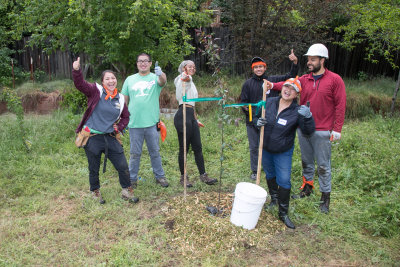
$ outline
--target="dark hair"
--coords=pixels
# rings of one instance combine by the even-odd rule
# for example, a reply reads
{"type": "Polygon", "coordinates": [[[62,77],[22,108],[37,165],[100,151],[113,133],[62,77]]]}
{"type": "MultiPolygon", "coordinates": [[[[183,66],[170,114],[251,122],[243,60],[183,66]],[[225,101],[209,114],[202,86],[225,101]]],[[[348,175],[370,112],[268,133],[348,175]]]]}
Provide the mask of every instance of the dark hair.
{"type": "Polygon", "coordinates": [[[147,56],[150,62],[152,61],[152,60],[150,55],[146,53],[141,53],[137,56],[137,60],[138,62],[138,58],[141,56],[147,56]]]}
{"type": "Polygon", "coordinates": [[[324,59],[323,67],[326,68],[328,64],[328,58],[323,57],[319,56],[320,59],[324,59]]]}
{"type": "Polygon", "coordinates": [[[116,78],[116,73],[114,71],[110,70],[104,70],[101,75],[101,82],[103,82],[104,77],[106,73],[112,73],[116,78]]]}

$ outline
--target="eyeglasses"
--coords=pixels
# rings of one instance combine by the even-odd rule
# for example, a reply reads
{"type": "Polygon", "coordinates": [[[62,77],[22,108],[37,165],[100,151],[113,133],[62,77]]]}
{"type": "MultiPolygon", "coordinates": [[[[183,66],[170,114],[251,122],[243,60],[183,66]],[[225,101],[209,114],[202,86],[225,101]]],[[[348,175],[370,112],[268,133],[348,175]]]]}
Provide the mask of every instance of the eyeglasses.
{"type": "Polygon", "coordinates": [[[146,63],[146,64],[150,62],[149,60],[138,60],[137,63],[139,64],[146,63]]]}

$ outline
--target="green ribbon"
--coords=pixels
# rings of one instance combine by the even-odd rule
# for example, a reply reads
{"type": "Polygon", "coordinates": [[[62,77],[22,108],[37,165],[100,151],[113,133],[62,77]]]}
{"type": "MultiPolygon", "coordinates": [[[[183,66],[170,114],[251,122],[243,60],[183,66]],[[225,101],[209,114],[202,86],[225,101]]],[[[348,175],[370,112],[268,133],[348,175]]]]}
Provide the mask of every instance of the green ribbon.
{"type": "MultiPolygon", "coordinates": [[[[256,114],[258,113],[261,108],[265,105],[266,101],[260,101],[257,103],[241,103],[227,104],[223,105],[224,108],[229,107],[238,107],[251,105],[257,107],[256,110],[256,114]]],[[[218,101],[222,99],[222,97],[217,97],[201,98],[187,99],[186,95],[184,95],[182,99],[184,103],[185,102],[197,102],[214,101],[218,101]]]]}
{"type": "Polygon", "coordinates": [[[226,107],[236,107],[247,106],[252,105],[250,106],[254,106],[258,107],[256,109],[256,113],[257,115],[259,111],[266,103],[266,101],[260,101],[257,103],[242,103],[228,104],[224,105],[224,109],[226,107]]]}
{"type": "Polygon", "coordinates": [[[186,95],[184,96],[183,97],[183,102],[198,102],[213,101],[217,101],[222,99],[222,97],[218,97],[206,98],[201,98],[187,99],[186,95]]]}

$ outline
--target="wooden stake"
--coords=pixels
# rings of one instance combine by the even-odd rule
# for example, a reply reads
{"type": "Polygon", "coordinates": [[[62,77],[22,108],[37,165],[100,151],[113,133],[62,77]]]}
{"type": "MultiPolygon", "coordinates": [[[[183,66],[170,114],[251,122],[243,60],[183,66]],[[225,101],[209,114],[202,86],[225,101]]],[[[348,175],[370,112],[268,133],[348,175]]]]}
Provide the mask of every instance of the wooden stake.
{"type": "Polygon", "coordinates": [[[30,71],[31,77],[30,77],[32,81],[34,81],[33,72],[33,59],[34,58],[30,57],[30,71]]]}
{"type": "Polygon", "coordinates": [[[48,68],[49,80],[51,80],[51,76],[50,65],[50,61],[49,57],[50,59],[49,55],[47,56],[48,62],[48,68]]]}
{"type": "MultiPolygon", "coordinates": [[[[256,184],[259,185],[260,182],[261,168],[262,152],[263,148],[264,130],[264,126],[262,126],[260,130],[259,149],[258,157],[257,172],[256,184]]],[[[265,101],[266,101],[267,84],[265,79],[264,78],[263,91],[263,96],[262,100],[265,101]]],[[[265,105],[263,105],[262,108],[262,113],[261,117],[265,117],[265,105]]]]}
{"type": "Polygon", "coordinates": [[[15,87],[15,79],[14,70],[13,59],[11,59],[12,73],[13,87],[14,89],[15,87]]]}
{"type": "MultiPolygon", "coordinates": [[[[187,157],[186,150],[187,152],[186,137],[186,105],[184,101],[183,102],[183,133],[184,159],[184,186],[184,198],[186,201],[187,189],[186,191],[187,179],[187,172],[186,165],[187,157]]],[[[186,82],[183,82],[183,96],[187,95],[186,94],[186,82]]]]}

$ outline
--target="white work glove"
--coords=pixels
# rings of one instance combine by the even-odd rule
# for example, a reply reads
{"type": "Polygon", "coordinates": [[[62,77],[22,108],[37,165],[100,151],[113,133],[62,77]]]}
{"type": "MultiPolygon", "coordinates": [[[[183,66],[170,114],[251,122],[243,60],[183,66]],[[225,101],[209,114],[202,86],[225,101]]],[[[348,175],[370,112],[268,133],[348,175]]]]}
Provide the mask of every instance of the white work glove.
{"type": "Polygon", "coordinates": [[[264,79],[264,81],[262,87],[263,89],[265,84],[266,82],[266,89],[269,90],[273,89],[273,83],[264,79]]]}
{"type": "Polygon", "coordinates": [[[334,131],[332,131],[330,137],[330,141],[336,141],[340,140],[341,136],[341,133],[334,131]]]}
{"type": "Polygon", "coordinates": [[[156,75],[159,76],[161,76],[163,72],[162,71],[161,67],[157,66],[156,66],[154,70],[156,75]]]}
{"type": "Polygon", "coordinates": [[[163,72],[162,71],[161,67],[158,66],[158,61],[156,61],[154,71],[157,76],[161,76],[163,72]]]}

